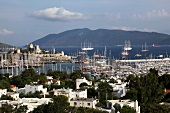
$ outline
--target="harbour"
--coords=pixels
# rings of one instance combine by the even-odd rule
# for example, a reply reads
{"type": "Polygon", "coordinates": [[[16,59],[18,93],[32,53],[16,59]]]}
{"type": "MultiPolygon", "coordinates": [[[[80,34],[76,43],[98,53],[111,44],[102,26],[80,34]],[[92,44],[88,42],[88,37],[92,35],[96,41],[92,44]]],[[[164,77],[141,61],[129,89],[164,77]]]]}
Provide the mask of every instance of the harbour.
{"type": "Polygon", "coordinates": [[[121,51],[123,46],[114,46],[95,47],[90,50],[82,50],[81,47],[65,47],[41,48],[44,50],[50,51],[49,52],[45,54],[31,53],[24,53],[14,54],[10,56],[5,53],[1,53],[1,59],[0,72],[1,74],[10,73],[10,75],[20,75],[22,71],[29,68],[33,68],[35,69],[37,73],[47,73],[50,68],[53,71],[61,71],[72,72],[75,70],[82,70],[83,73],[88,74],[90,75],[88,76],[94,76],[101,75],[101,73],[105,73],[106,75],[113,76],[122,76],[130,74],[145,74],[150,69],[148,68],[153,68],[160,69],[161,74],[165,73],[169,73],[168,70],[170,59],[168,53],[170,51],[170,47],[167,45],[155,48],[152,45],[147,47],[149,51],[145,52],[141,52],[142,48],[141,46],[132,46],[132,50],[128,50],[129,54],[125,57],[121,57],[121,51]],[[141,56],[135,56],[137,52],[135,51],[140,51],[141,56]],[[146,68],[147,65],[147,70],[146,68]]]}

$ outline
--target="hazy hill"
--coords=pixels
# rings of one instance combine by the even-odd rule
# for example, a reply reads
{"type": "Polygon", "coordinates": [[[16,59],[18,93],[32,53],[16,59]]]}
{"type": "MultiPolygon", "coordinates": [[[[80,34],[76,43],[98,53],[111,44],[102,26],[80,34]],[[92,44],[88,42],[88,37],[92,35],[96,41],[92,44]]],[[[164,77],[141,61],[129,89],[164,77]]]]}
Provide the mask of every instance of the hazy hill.
{"type": "Polygon", "coordinates": [[[125,39],[126,40],[130,40],[132,45],[142,45],[146,42],[149,45],[155,44],[162,45],[169,45],[170,43],[170,35],[160,33],[152,32],[148,32],[132,31],[114,30],[103,29],[91,30],[87,28],[82,28],[84,29],[78,29],[70,30],[57,34],[50,34],[44,37],[33,42],[33,44],[37,44],[41,46],[50,46],[48,47],[55,46],[79,46],[82,44],[80,43],[88,42],[92,43],[93,46],[107,46],[120,45],[124,44],[125,39]]]}
{"type": "Polygon", "coordinates": [[[0,41],[0,48],[11,48],[15,46],[13,46],[8,44],[2,43],[0,41]]]}

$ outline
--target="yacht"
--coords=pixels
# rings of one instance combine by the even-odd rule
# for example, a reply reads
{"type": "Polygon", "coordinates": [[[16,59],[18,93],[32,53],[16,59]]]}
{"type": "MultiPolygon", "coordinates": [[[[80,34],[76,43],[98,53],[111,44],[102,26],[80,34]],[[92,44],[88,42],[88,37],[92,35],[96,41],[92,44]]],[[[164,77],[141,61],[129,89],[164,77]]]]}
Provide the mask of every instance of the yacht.
{"type": "Polygon", "coordinates": [[[147,52],[148,51],[146,43],[145,43],[144,48],[142,44],[142,50],[140,51],[145,52],[147,52]]]}
{"type": "Polygon", "coordinates": [[[81,45],[82,50],[84,51],[93,50],[95,48],[93,48],[91,43],[89,43],[85,42],[83,46],[81,45]]]}
{"type": "Polygon", "coordinates": [[[131,44],[130,40],[126,41],[125,40],[124,50],[128,50],[126,51],[132,50],[131,44]]]}

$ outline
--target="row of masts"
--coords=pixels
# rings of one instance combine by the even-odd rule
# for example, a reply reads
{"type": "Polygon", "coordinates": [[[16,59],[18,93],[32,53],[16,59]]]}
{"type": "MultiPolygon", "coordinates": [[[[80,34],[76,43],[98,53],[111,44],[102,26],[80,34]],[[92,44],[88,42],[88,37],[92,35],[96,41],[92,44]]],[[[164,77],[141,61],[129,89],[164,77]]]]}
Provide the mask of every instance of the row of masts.
{"type": "MultiPolygon", "coordinates": [[[[122,58],[126,58],[127,55],[128,57],[129,53],[128,51],[132,50],[131,44],[129,40],[127,41],[125,41],[125,46],[124,44],[123,50],[121,54],[122,54],[122,58]]],[[[148,52],[148,50],[146,42],[145,43],[144,47],[142,44],[142,48],[141,52],[148,52]]],[[[134,56],[138,57],[142,56],[142,55],[138,53],[134,56]]]]}

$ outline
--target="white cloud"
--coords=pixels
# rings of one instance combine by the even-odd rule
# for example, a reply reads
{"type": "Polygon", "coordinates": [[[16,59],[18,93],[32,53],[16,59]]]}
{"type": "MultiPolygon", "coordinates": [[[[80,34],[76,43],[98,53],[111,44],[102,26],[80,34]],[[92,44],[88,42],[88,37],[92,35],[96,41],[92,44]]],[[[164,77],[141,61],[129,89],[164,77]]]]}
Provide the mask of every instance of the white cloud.
{"type": "Polygon", "coordinates": [[[115,27],[117,26],[113,26],[112,29],[115,29],[127,31],[138,31],[151,32],[155,32],[155,30],[150,29],[146,28],[140,29],[133,27],[121,26],[115,27]]]}
{"type": "Polygon", "coordinates": [[[0,30],[0,35],[8,35],[13,34],[13,32],[9,30],[5,29],[1,29],[3,30],[0,30]]]}
{"type": "Polygon", "coordinates": [[[169,16],[170,14],[164,9],[160,9],[162,10],[155,10],[149,11],[145,14],[141,15],[142,14],[133,14],[133,18],[136,19],[147,19],[160,18],[164,18],[169,16]]]}
{"type": "Polygon", "coordinates": [[[60,8],[52,7],[54,8],[49,8],[42,10],[32,12],[34,13],[30,16],[35,17],[41,19],[43,19],[53,21],[62,21],[75,20],[82,19],[86,19],[86,17],[82,14],[77,12],[73,12],[63,9],[65,8],[60,8]]]}
{"type": "Polygon", "coordinates": [[[120,13],[119,13],[116,15],[116,19],[121,19],[122,18],[122,14],[120,13]]]}
{"type": "Polygon", "coordinates": [[[115,14],[111,13],[105,13],[105,16],[109,19],[118,19],[116,20],[122,19],[122,14],[120,13],[115,14]]]}

